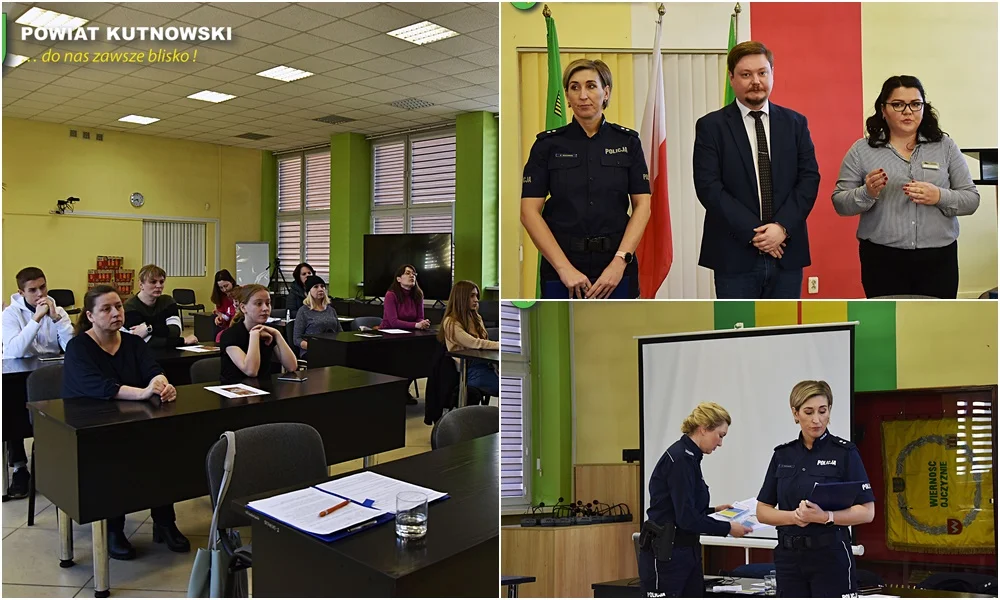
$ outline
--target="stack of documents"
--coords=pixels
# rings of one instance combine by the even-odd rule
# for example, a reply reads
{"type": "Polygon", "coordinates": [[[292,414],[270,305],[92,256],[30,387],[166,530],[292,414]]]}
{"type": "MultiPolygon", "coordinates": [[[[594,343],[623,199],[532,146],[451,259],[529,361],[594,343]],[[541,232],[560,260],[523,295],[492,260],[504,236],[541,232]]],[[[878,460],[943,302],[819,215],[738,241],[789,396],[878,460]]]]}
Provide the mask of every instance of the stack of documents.
{"type": "Polygon", "coordinates": [[[753,530],[754,537],[767,537],[776,535],[776,529],[772,526],[760,523],[756,517],[756,512],[757,500],[755,496],[732,504],[734,508],[710,514],[709,517],[722,521],[729,522],[736,521],[753,530]]]}
{"type": "Polygon", "coordinates": [[[247,508],[327,542],[336,540],[373,526],[393,520],[395,509],[396,495],[401,492],[415,491],[426,494],[429,502],[447,498],[447,494],[401,481],[371,472],[363,472],[351,476],[249,503],[247,508]],[[323,517],[319,513],[334,506],[346,499],[350,504],[323,517]]]}

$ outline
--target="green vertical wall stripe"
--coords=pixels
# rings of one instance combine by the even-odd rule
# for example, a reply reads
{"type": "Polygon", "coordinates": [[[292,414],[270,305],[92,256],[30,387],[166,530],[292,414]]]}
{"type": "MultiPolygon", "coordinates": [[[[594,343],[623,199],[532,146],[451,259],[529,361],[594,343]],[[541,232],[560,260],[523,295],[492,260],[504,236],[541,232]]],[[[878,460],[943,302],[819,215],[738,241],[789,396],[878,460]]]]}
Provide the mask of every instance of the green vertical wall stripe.
{"type": "MultiPolygon", "coordinates": [[[[261,155],[262,164],[261,175],[261,205],[260,240],[268,242],[272,260],[277,254],[277,236],[276,225],[278,194],[277,167],[277,158],[270,152],[262,150],[261,155]]],[[[287,265],[282,267],[287,269],[287,265]]]]}
{"type": "Polygon", "coordinates": [[[370,142],[360,133],[342,133],[331,136],[330,278],[328,291],[332,297],[353,298],[357,292],[357,285],[363,279],[363,236],[370,231],[371,183],[372,175],[370,142]]]}
{"type": "Polygon", "coordinates": [[[850,301],[848,305],[848,320],[860,322],[856,329],[855,342],[855,392],[895,390],[897,383],[896,336],[896,303],[888,301],[850,301]]]}
{"type": "Polygon", "coordinates": [[[498,202],[497,191],[498,123],[491,112],[472,112],[458,115],[456,122],[456,201],[454,210],[455,280],[472,280],[483,287],[496,285],[497,223],[498,202]]]}
{"type": "Polygon", "coordinates": [[[532,474],[531,503],[544,502],[551,506],[560,496],[569,500],[572,496],[572,378],[570,346],[570,327],[569,302],[542,302],[524,312],[528,315],[531,332],[531,408],[532,446],[528,468],[532,474]],[[537,465],[540,458],[541,470],[537,465]]]}
{"type": "Polygon", "coordinates": [[[714,304],[714,327],[716,330],[723,329],[733,329],[735,324],[742,322],[745,328],[755,327],[755,303],[751,301],[716,301],[714,304]]]}

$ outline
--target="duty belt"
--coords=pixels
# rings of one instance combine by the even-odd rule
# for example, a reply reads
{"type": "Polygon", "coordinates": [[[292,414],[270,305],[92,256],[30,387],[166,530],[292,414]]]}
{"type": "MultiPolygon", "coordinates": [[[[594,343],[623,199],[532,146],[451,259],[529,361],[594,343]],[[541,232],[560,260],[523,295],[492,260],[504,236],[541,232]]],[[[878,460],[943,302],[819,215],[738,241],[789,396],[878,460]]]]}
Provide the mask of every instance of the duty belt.
{"type": "Polygon", "coordinates": [[[789,550],[816,549],[827,547],[842,541],[842,535],[837,531],[814,536],[799,536],[791,535],[781,536],[779,542],[781,548],[789,550]]]}

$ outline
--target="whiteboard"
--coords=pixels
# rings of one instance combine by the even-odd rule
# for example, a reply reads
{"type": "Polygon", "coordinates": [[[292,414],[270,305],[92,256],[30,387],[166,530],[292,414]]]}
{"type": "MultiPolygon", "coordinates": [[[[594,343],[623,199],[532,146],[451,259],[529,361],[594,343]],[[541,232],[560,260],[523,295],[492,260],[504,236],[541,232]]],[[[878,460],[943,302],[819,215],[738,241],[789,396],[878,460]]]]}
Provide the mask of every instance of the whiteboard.
{"type": "Polygon", "coordinates": [[[236,275],[237,285],[243,285],[255,283],[265,286],[269,286],[269,277],[270,255],[268,242],[236,242],[236,253],[237,271],[236,275]]]}
{"type": "Polygon", "coordinates": [[[639,338],[640,420],[643,485],[642,516],[649,505],[648,482],[653,468],[668,447],[681,438],[681,424],[699,402],[716,402],[729,411],[732,421],[722,446],[701,460],[703,475],[710,492],[712,506],[757,497],[775,446],[795,439],[801,430],[794,422],[789,403],[791,388],[801,380],[825,380],[833,391],[833,405],[828,431],[846,439],[851,439],[853,392],[853,357],[854,323],[782,327],[739,329],[639,338]]]}

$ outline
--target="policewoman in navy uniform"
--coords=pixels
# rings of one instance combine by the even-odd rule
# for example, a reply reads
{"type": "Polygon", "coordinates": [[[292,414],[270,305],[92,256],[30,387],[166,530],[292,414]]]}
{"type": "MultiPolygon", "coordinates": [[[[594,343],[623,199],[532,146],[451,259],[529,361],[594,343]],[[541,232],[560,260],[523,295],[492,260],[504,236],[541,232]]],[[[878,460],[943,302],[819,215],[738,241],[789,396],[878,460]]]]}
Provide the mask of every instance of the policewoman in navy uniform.
{"type": "Polygon", "coordinates": [[[578,59],[564,70],[563,83],[566,98],[574,116],[569,125],[538,134],[523,171],[521,221],[542,256],[540,275],[543,298],[576,298],[639,297],[638,266],[634,254],[650,216],[650,186],[646,161],[637,132],[607,121],[602,114],[611,97],[612,77],[609,67],[600,60],[578,59]]]}
{"type": "Polygon", "coordinates": [[[703,478],[701,467],[702,457],[720,447],[731,423],[730,414],[717,403],[700,403],[683,423],[680,429],[684,435],[667,449],[653,469],[649,484],[650,506],[640,539],[639,571],[641,592],[644,596],[699,597],[705,595],[699,535],[709,535],[742,537],[752,531],[736,521],[731,523],[710,518],[708,514],[733,507],[727,504],[715,507],[709,505],[709,489],[703,478]],[[657,543],[656,537],[673,534],[672,552],[657,543]],[[663,555],[669,551],[669,557],[663,555]]]}
{"type": "Polygon", "coordinates": [[[858,451],[854,443],[831,434],[828,429],[833,400],[831,387],[824,381],[802,381],[793,387],[790,396],[791,413],[802,431],[797,439],[776,447],[758,497],[757,517],[760,522],[777,526],[779,543],[774,552],[778,593],[781,597],[836,597],[857,593],[858,579],[848,526],[870,523],[874,516],[874,496],[858,451]],[[807,500],[815,483],[844,482],[861,482],[853,505],[844,510],[830,511],[807,500]]]}

